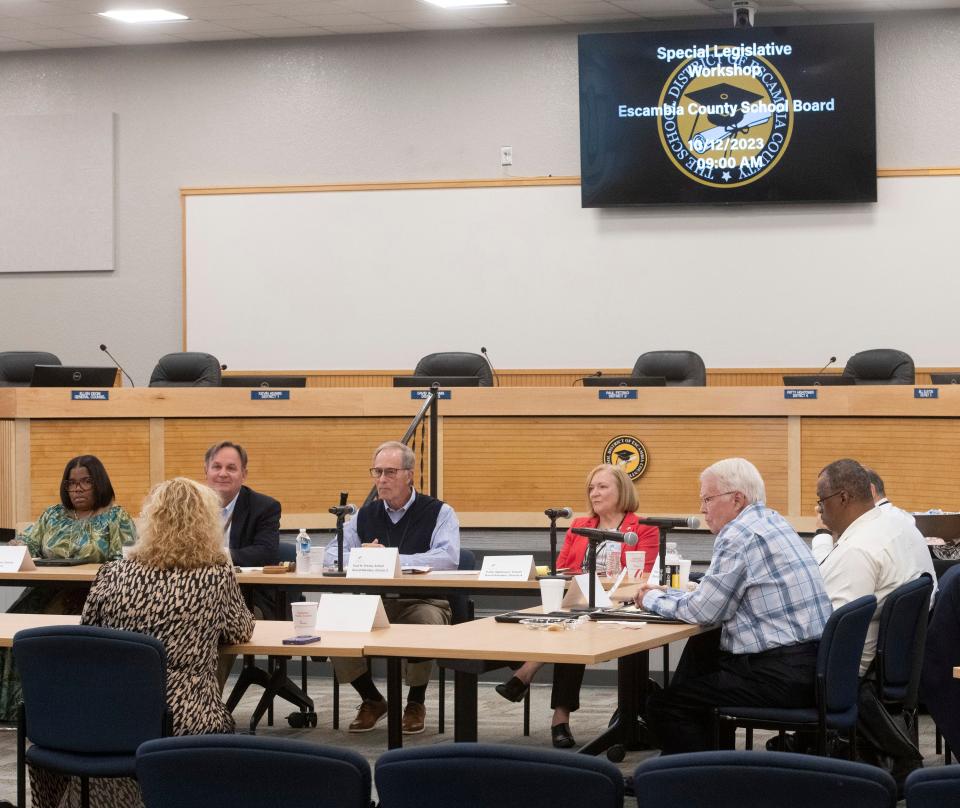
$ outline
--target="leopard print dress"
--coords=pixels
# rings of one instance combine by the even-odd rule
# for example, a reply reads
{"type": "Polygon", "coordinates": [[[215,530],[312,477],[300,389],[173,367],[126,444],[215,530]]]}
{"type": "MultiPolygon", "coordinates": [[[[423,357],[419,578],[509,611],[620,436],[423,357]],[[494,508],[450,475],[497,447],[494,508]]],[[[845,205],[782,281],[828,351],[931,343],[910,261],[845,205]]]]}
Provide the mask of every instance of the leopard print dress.
{"type": "MultiPolygon", "coordinates": [[[[81,623],[143,633],[156,637],[164,644],[167,656],[167,702],[172,714],[174,735],[234,732],[234,722],[222,700],[217,677],[218,645],[245,642],[252,636],[254,620],[243,599],[232,567],[226,564],[195,569],[162,569],[146,566],[135,560],[122,560],[102,565],[84,605],[81,623]]],[[[79,804],[79,780],[39,770],[30,770],[33,808],[60,808],[79,804]]],[[[91,805],[129,808],[143,805],[136,782],[132,780],[91,780],[91,805]]]]}

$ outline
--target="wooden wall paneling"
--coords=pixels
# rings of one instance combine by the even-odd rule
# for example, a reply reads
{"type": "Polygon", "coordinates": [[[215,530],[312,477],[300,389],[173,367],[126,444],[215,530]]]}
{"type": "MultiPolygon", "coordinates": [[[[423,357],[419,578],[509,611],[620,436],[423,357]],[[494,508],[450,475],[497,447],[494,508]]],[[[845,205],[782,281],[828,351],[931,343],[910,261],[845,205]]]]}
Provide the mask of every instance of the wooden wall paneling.
{"type": "Polygon", "coordinates": [[[801,479],[803,515],[812,515],[816,499],[815,489],[817,476],[822,468],[834,460],[845,457],[854,458],[877,471],[884,480],[888,496],[898,506],[908,510],[926,510],[932,508],[947,510],[960,510],[960,431],[956,419],[944,418],[903,419],[897,418],[818,418],[803,418],[801,479]]]}
{"type": "Polygon", "coordinates": [[[16,518],[17,524],[31,521],[31,465],[32,461],[30,420],[20,418],[15,420],[14,425],[15,453],[16,518]]]}
{"type": "Polygon", "coordinates": [[[165,480],[165,444],[164,440],[165,428],[165,421],[161,418],[149,418],[150,447],[150,482],[151,488],[165,480]]]}
{"type": "Polygon", "coordinates": [[[15,424],[14,420],[0,420],[0,527],[13,528],[16,522],[16,492],[17,488],[16,457],[15,424]]]}
{"type": "Polygon", "coordinates": [[[244,446],[249,456],[248,485],[278,499],[285,513],[320,513],[337,503],[340,490],[348,490],[351,502],[360,505],[373,483],[368,472],[371,451],[381,442],[401,437],[408,423],[407,419],[370,417],[366,418],[276,418],[232,419],[226,418],[166,419],[164,437],[165,477],[184,476],[203,481],[203,457],[207,448],[218,441],[231,440],[244,446]]]}
{"type": "Polygon", "coordinates": [[[150,432],[149,419],[51,419],[30,421],[30,477],[31,487],[29,519],[34,519],[46,508],[60,501],[59,485],[65,464],[72,457],[85,454],[95,455],[104,463],[116,493],[116,501],[134,516],[139,513],[144,499],[150,488],[150,432]]]}
{"type": "Polygon", "coordinates": [[[630,434],[644,443],[648,453],[648,468],[637,484],[643,513],[698,514],[699,472],[722,457],[741,455],[756,463],[765,478],[770,505],[784,512],[787,504],[787,423],[785,418],[683,418],[679,417],[633,418],[491,418],[447,417],[444,423],[444,496],[457,510],[511,512],[538,511],[548,507],[568,505],[581,513],[587,503],[584,487],[586,473],[601,460],[606,443],[619,434],[630,434]]]}
{"type": "Polygon", "coordinates": [[[787,448],[788,470],[788,498],[787,513],[796,515],[801,513],[802,492],[801,477],[802,449],[802,441],[801,418],[797,416],[788,416],[787,421],[788,444],[787,448]]]}

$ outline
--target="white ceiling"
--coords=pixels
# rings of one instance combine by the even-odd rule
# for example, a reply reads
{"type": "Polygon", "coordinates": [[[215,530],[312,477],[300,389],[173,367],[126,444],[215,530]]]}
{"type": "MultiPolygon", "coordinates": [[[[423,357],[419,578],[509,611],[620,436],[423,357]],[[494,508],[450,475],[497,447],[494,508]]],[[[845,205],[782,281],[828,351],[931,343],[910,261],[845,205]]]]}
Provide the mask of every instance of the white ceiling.
{"type": "MultiPolygon", "coordinates": [[[[512,0],[508,6],[443,10],[419,0],[0,0],[0,51],[250,39],[464,29],[502,28],[528,26],[583,25],[613,22],[642,22],[667,17],[730,17],[730,0],[512,0]],[[159,8],[186,14],[190,20],[155,24],[126,24],[97,16],[97,12],[120,8],[159,8]]],[[[778,14],[821,14],[825,12],[884,12],[942,8],[960,8],[960,0],[759,0],[758,24],[765,24],[778,14]]]]}

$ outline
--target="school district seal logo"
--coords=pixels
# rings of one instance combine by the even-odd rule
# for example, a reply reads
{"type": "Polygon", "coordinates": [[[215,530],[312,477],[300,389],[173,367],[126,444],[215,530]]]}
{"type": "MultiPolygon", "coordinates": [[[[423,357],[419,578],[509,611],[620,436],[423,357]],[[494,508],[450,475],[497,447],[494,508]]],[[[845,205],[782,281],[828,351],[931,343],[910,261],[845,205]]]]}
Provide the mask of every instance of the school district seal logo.
{"type": "Polygon", "coordinates": [[[622,466],[632,481],[636,480],[645,472],[648,460],[647,452],[642,442],[633,436],[625,435],[620,435],[609,441],[603,452],[603,462],[614,465],[622,466]]]}
{"type": "Polygon", "coordinates": [[[659,103],[663,113],[658,120],[659,138],[671,162],[690,179],[713,188],[736,188],[752,183],[772,170],[788,148],[792,132],[794,112],[790,92],[779,72],[767,59],[752,52],[752,47],[710,46],[695,57],[681,62],[664,84],[659,103]]]}

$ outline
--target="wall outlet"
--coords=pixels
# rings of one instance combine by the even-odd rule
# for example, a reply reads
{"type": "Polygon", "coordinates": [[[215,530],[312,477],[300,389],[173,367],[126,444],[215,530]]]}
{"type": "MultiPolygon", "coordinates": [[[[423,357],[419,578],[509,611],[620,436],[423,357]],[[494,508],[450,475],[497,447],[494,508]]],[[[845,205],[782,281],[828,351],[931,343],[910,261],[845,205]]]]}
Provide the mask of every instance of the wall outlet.
{"type": "Polygon", "coordinates": [[[500,161],[502,167],[511,166],[513,162],[513,155],[512,146],[502,146],[500,149],[500,161]]]}

